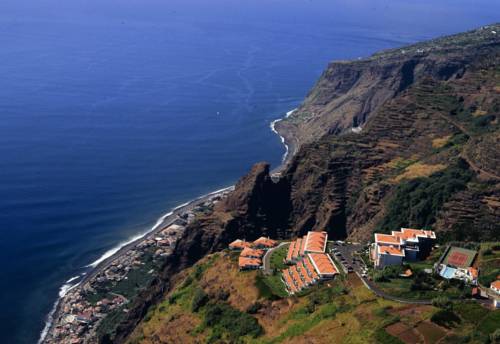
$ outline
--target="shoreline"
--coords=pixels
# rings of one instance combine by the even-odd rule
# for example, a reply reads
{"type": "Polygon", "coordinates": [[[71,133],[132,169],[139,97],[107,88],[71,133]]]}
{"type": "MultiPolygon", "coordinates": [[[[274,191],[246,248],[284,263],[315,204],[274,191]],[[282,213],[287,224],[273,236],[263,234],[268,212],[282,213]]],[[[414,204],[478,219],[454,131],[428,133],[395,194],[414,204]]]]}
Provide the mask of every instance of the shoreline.
{"type": "MultiPolygon", "coordinates": [[[[84,285],[98,275],[110,267],[111,264],[141,243],[173,224],[183,215],[191,211],[197,206],[214,198],[219,196],[223,196],[234,189],[235,184],[227,187],[205,194],[175,207],[160,217],[150,229],[142,233],[138,234],[106,251],[97,259],[91,263],[82,267],[87,270],[78,275],[71,277],[60,287],[58,297],[51,310],[47,315],[45,321],[45,325],[39,336],[38,344],[44,343],[54,324],[55,320],[59,318],[60,307],[66,295],[72,290],[84,285]],[[76,283],[70,284],[75,281],[76,283]]],[[[282,172],[290,160],[296,154],[296,147],[285,138],[275,127],[276,123],[280,122],[294,113],[298,109],[294,109],[287,112],[284,117],[274,120],[270,124],[270,128],[280,139],[285,148],[281,163],[274,169],[270,172],[271,176],[277,176],[282,172]]]]}
{"type": "Polygon", "coordinates": [[[285,147],[285,153],[283,154],[281,164],[275,168],[271,171],[271,175],[278,175],[282,172],[289,162],[293,156],[295,156],[297,148],[294,143],[287,139],[287,136],[285,132],[280,132],[275,125],[289,117],[299,109],[295,108],[286,113],[284,117],[273,120],[270,124],[270,128],[280,139],[282,143],[285,147]]]}

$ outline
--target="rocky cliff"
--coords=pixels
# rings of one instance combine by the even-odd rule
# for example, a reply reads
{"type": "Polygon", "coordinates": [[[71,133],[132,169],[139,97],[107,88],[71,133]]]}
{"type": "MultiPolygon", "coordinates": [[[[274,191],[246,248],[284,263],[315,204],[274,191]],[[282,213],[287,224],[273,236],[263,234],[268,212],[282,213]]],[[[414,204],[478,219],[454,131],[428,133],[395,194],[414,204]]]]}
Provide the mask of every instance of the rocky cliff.
{"type": "Polygon", "coordinates": [[[500,34],[492,34],[498,31],[498,24],[476,30],[456,35],[444,37],[406,47],[379,52],[367,58],[353,61],[336,61],[329,65],[302,104],[291,116],[276,124],[276,128],[286,141],[296,147],[312,142],[325,135],[343,133],[357,127],[362,127],[367,121],[382,105],[425,77],[431,76],[436,79],[445,80],[462,76],[468,65],[476,59],[479,54],[489,54],[498,43],[500,34]]]}
{"type": "Polygon", "coordinates": [[[300,148],[277,180],[269,175],[269,165],[259,162],[238,183],[234,192],[210,213],[201,216],[187,229],[160,275],[143,295],[131,305],[126,319],[121,322],[115,342],[122,342],[145,313],[149,306],[157,301],[170,286],[176,273],[193,264],[207,254],[221,249],[236,238],[254,239],[262,235],[283,238],[302,234],[308,230],[327,230],[332,238],[347,238],[367,241],[375,230],[389,231],[404,226],[432,228],[438,232],[441,240],[500,240],[500,153],[498,144],[500,139],[500,38],[493,31],[500,32],[500,26],[496,25],[467,33],[381,53],[361,61],[332,63],[298,111],[279,125],[289,137],[300,142],[300,148]],[[359,133],[345,132],[354,125],[364,127],[359,133]]]}

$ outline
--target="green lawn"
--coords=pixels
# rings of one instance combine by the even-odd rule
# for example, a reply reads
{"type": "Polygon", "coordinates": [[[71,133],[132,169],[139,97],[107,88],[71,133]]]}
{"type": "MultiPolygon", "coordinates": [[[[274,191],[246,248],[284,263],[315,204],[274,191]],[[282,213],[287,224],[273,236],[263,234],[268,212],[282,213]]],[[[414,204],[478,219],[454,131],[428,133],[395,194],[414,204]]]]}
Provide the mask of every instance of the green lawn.
{"type": "Polygon", "coordinates": [[[275,299],[287,297],[289,295],[286,291],[285,286],[281,279],[281,273],[276,273],[272,275],[266,275],[260,274],[256,276],[255,285],[259,291],[259,297],[267,299],[275,299]]]}
{"type": "Polygon", "coordinates": [[[284,260],[286,257],[289,245],[290,244],[286,244],[273,251],[270,258],[270,268],[275,270],[277,271],[281,271],[287,267],[284,262],[284,260]]]}
{"type": "MultiPolygon", "coordinates": [[[[409,299],[413,300],[430,299],[440,296],[446,296],[452,298],[459,298],[463,292],[462,290],[455,286],[447,286],[444,290],[437,286],[435,291],[434,288],[428,288],[431,290],[426,290],[411,288],[414,283],[414,278],[394,278],[389,281],[377,282],[376,283],[383,291],[390,295],[409,299]]],[[[441,280],[436,280],[436,285],[440,285],[441,280]]]]}
{"type": "Polygon", "coordinates": [[[490,283],[494,281],[500,273],[500,243],[497,242],[493,243],[485,243],[481,244],[481,248],[479,256],[479,262],[480,270],[479,283],[486,287],[489,287],[490,283]]]}

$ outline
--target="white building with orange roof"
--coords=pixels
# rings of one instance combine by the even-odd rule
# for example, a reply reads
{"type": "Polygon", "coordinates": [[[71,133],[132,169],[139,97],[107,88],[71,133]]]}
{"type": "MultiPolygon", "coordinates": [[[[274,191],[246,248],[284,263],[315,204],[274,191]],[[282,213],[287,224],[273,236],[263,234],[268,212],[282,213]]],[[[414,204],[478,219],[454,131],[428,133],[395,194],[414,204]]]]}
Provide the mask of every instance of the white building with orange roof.
{"type": "Polygon", "coordinates": [[[495,293],[499,295],[500,295],[500,280],[495,280],[497,281],[492,282],[490,286],[490,289],[495,293]]]}
{"type": "Polygon", "coordinates": [[[278,243],[277,241],[273,240],[268,237],[260,237],[253,242],[253,245],[255,248],[268,249],[275,247],[278,243]]]}
{"type": "Polygon", "coordinates": [[[240,256],[238,260],[239,269],[241,270],[258,269],[262,266],[262,263],[261,259],[257,258],[244,257],[240,256]]]}
{"type": "Polygon", "coordinates": [[[339,273],[334,263],[329,254],[325,253],[308,253],[308,257],[317,273],[320,279],[328,279],[332,278],[339,273]]]}
{"type": "Polygon", "coordinates": [[[260,259],[263,255],[264,257],[265,252],[264,250],[249,248],[251,247],[245,247],[242,251],[240,255],[240,257],[254,258],[258,258],[260,259]]]}
{"type": "Polygon", "coordinates": [[[371,248],[370,256],[374,262],[375,268],[382,268],[389,265],[394,265],[401,264],[403,260],[414,261],[424,259],[428,256],[432,249],[433,244],[436,238],[435,232],[426,230],[401,228],[401,231],[394,231],[390,234],[375,233],[375,241],[371,248]]]}
{"type": "Polygon", "coordinates": [[[246,241],[239,239],[237,239],[229,244],[229,248],[232,250],[242,250],[247,247],[251,247],[252,245],[252,244],[246,241]]]}

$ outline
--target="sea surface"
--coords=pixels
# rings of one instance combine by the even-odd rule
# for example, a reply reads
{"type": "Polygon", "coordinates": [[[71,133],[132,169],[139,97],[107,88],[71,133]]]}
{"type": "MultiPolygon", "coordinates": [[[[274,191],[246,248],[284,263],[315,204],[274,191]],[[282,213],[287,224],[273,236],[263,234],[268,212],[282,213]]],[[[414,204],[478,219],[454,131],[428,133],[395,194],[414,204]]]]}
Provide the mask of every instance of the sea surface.
{"type": "Polygon", "coordinates": [[[261,0],[71,0],[1,0],[0,8],[0,344],[35,343],[63,285],[117,245],[151,228],[159,217],[175,206],[203,194],[232,184],[257,161],[265,160],[277,167],[285,151],[280,139],[269,128],[270,122],[298,106],[330,60],[360,58],[379,50],[472,28],[499,20],[500,4],[494,1],[261,0]]]}

